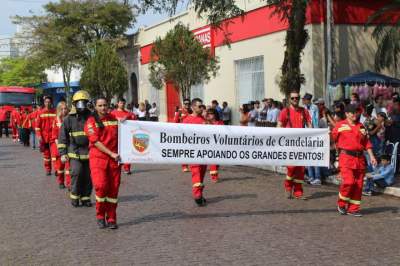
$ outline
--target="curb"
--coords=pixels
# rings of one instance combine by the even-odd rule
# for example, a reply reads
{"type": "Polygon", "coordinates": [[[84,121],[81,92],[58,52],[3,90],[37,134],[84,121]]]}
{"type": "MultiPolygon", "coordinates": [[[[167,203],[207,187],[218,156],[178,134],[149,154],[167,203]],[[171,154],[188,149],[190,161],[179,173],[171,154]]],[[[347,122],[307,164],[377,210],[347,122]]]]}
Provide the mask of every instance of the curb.
{"type": "MultiPolygon", "coordinates": [[[[378,188],[377,187],[376,191],[383,194],[392,196],[400,198],[400,187],[388,187],[384,189],[378,188]]],[[[257,168],[274,172],[280,174],[285,175],[286,171],[284,167],[278,166],[254,166],[257,168]]],[[[340,185],[341,181],[336,175],[332,175],[325,178],[325,182],[329,184],[338,185],[340,185]]]]}

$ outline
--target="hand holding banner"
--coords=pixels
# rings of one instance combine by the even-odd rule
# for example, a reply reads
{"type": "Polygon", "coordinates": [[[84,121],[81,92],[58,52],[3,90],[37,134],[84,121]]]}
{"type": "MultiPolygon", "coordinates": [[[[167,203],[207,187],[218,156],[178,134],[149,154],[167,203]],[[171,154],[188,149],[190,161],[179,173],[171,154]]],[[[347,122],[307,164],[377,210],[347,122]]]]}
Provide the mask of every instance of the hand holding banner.
{"type": "Polygon", "coordinates": [[[163,123],[136,121],[127,121],[119,125],[119,153],[121,157],[122,163],[171,164],[207,164],[230,165],[269,165],[316,166],[329,166],[329,138],[328,129],[298,129],[228,126],[201,125],[189,124],[163,123]]]}

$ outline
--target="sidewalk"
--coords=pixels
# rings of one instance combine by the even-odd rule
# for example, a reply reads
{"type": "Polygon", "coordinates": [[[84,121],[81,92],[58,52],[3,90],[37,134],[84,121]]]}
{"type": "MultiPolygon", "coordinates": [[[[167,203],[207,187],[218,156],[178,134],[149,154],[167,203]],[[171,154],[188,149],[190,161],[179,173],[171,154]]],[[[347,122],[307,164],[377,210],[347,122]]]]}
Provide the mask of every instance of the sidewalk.
{"type": "MultiPolygon", "coordinates": [[[[400,184],[398,183],[394,185],[394,186],[383,189],[377,188],[376,190],[381,193],[392,196],[400,198],[400,184]]],[[[259,168],[281,174],[286,174],[286,168],[284,167],[264,166],[266,167],[257,166],[257,168],[259,168]]],[[[341,181],[339,177],[336,175],[331,175],[325,179],[325,183],[326,182],[330,184],[339,185],[341,181]]]]}

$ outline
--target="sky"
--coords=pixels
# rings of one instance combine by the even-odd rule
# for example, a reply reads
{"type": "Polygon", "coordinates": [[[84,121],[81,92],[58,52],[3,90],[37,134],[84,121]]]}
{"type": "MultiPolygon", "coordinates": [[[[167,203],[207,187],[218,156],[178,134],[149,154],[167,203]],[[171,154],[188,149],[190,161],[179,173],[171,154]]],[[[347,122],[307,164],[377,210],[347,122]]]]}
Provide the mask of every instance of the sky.
{"type": "MultiPolygon", "coordinates": [[[[16,26],[12,22],[10,17],[17,15],[26,16],[32,12],[37,15],[40,15],[43,11],[42,6],[51,1],[47,0],[0,0],[0,36],[12,36],[16,30],[16,26]]],[[[168,17],[167,14],[155,14],[151,11],[145,15],[141,15],[137,18],[137,22],[132,30],[131,28],[128,33],[134,32],[138,27],[143,26],[150,26],[168,17]]],[[[58,0],[53,0],[53,2],[56,1],[58,0]]]]}

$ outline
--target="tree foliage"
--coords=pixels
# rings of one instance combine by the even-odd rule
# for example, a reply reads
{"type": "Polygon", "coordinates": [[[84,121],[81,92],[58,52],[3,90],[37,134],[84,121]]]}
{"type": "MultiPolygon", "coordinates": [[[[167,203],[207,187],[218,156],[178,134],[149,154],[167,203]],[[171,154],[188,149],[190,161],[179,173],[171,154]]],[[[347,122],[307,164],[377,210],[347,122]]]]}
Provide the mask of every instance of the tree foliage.
{"type": "Polygon", "coordinates": [[[104,96],[109,100],[114,96],[121,96],[128,88],[126,71],[122,62],[116,51],[115,47],[106,42],[99,42],[95,49],[94,55],[83,68],[80,85],[89,92],[93,97],[104,96]]]}
{"type": "Polygon", "coordinates": [[[73,68],[83,67],[90,62],[96,51],[96,45],[104,40],[116,43],[116,45],[123,45],[124,41],[124,32],[131,27],[135,20],[132,10],[132,6],[128,5],[116,0],[62,0],[58,2],[51,2],[43,6],[45,14],[40,16],[16,17],[14,21],[28,29],[23,37],[29,41],[29,53],[36,58],[41,59],[42,63],[49,68],[61,68],[63,72],[63,78],[67,93],[69,92],[70,84],[70,77],[73,68]]]}
{"type": "Polygon", "coordinates": [[[29,58],[17,57],[19,58],[3,58],[0,62],[0,84],[7,86],[35,86],[39,85],[46,80],[46,75],[45,75],[43,66],[42,66],[33,60],[29,58]]]}
{"type": "Polygon", "coordinates": [[[195,37],[188,27],[178,23],[173,29],[169,31],[163,39],[159,38],[155,41],[152,51],[151,58],[151,62],[149,67],[150,71],[150,81],[154,87],[160,89],[166,82],[173,82],[180,91],[183,98],[190,98],[191,86],[209,81],[213,77],[215,77],[219,68],[218,63],[218,59],[212,56],[209,49],[205,49],[199,41],[195,37]]]}
{"type": "Polygon", "coordinates": [[[376,40],[378,47],[375,56],[375,67],[377,71],[387,68],[394,67],[394,69],[398,69],[399,65],[400,57],[400,0],[393,0],[387,4],[373,14],[369,19],[367,25],[379,21],[379,24],[375,28],[373,32],[372,37],[376,40]]]}

